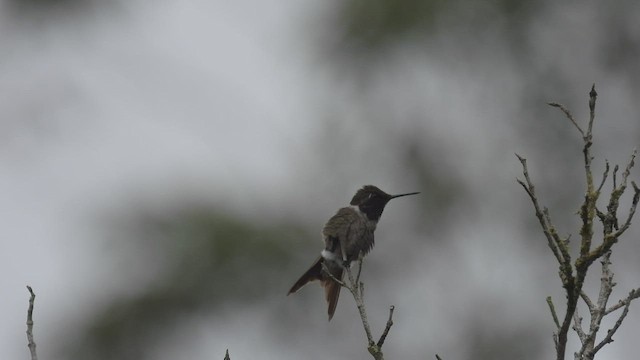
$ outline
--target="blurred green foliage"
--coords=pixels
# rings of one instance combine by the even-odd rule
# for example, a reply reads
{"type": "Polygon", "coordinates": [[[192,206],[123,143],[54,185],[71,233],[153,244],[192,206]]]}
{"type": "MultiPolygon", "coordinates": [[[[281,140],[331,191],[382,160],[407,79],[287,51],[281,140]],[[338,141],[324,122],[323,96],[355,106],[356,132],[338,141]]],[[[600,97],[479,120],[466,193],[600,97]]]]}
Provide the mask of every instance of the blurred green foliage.
{"type": "MultiPolygon", "coordinates": [[[[288,224],[272,225],[261,225],[207,209],[195,208],[169,215],[161,215],[151,212],[129,217],[128,224],[123,226],[128,234],[127,241],[133,242],[133,254],[139,253],[149,246],[159,247],[165,267],[151,286],[140,284],[141,290],[136,296],[117,298],[97,311],[94,318],[86,319],[87,325],[64,355],[73,358],[110,359],[138,359],[146,357],[146,344],[172,329],[184,317],[208,312],[227,302],[231,302],[235,305],[242,302],[258,301],[275,293],[284,294],[289,284],[291,270],[287,271],[292,262],[292,251],[301,238],[310,236],[296,226],[288,224]]],[[[113,274],[121,277],[127,274],[113,274]]]]}
{"type": "MultiPolygon", "coordinates": [[[[346,40],[344,44],[351,49],[370,51],[377,51],[387,46],[404,40],[409,37],[419,34],[423,38],[431,35],[436,31],[440,21],[449,14],[447,26],[463,24],[471,28],[485,26],[489,23],[493,23],[500,18],[505,20],[512,25],[525,24],[523,20],[529,17],[535,9],[530,3],[516,0],[496,0],[477,2],[458,0],[453,1],[439,0],[349,0],[341,3],[337,15],[339,24],[343,27],[342,35],[346,40]]],[[[512,31],[515,26],[510,26],[512,31]]]]}
{"type": "MultiPolygon", "coordinates": [[[[96,1],[88,0],[5,0],[10,9],[23,12],[26,15],[33,12],[50,11],[61,11],[81,9],[87,6],[93,5],[96,1]]],[[[104,2],[110,2],[109,0],[104,2]]]]}
{"type": "Polygon", "coordinates": [[[340,23],[344,24],[346,37],[368,49],[374,49],[380,46],[397,40],[408,33],[422,29],[429,29],[434,22],[441,9],[448,3],[443,0],[429,0],[425,1],[413,0],[375,0],[371,1],[357,0],[342,2],[340,23]]]}

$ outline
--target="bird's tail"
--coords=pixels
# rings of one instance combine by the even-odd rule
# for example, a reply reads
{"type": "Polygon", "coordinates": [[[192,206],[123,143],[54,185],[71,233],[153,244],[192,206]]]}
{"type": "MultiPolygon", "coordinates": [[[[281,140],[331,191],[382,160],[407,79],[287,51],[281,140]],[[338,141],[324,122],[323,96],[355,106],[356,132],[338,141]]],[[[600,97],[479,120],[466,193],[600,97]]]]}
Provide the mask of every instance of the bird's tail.
{"type": "MultiPolygon", "coordinates": [[[[309,282],[316,280],[320,280],[321,285],[325,291],[325,297],[328,304],[328,310],[329,320],[331,320],[335,312],[341,289],[341,285],[335,281],[328,275],[324,272],[323,263],[326,260],[322,257],[319,257],[314,263],[296,282],[289,291],[287,295],[294,293],[297,291],[309,282]]],[[[339,280],[342,280],[343,274],[343,269],[340,265],[330,262],[326,263],[327,268],[334,277],[339,280]]]]}
{"type": "Polygon", "coordinates": [[[289,291],[287,295],[294,293],[311,281],[318,280],[322,280],[322,263],[324,259],[320,256],[314,263],[296,282],[289,291]]]}
{"type": "MultiPolygon", "coordinates": [[[[326,274],[323,274],[324,278],[321,282],[322,286],[324,287],[326,300],[328,304],[328,311],[329,321],[331,320],[335,312],[337,305],[341,289],[341,285],[326,274]]],[[[330,269],[333,276],[337,279],[342,281],[343,273],[342,267],[335,267],[330,269]]]]}

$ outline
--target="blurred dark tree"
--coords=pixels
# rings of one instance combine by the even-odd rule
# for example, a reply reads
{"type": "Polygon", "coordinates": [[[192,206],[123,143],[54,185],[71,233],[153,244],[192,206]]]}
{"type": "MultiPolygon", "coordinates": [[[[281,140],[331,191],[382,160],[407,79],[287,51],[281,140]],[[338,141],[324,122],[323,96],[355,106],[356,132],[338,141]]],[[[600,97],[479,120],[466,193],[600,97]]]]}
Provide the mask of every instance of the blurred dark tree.
{"type": "Polygon", "coordinates": [[[352,54],[353,50],[366,52],[367,56],[371,56],[389,46],[406,41],[424,40],[438,32],[449,30],[451,26],[462,26],[471,29],[479,29],[491,24],[503,22],[505,28],[509,28],[514,44],[520,43],[528,21],[545,2],[539,2],[534,6],[528,2],[513,0],[496,0],[480,2],[472,2],[460,0],[449,1],[441,0],[374,0],[370,1],[358,0],[339,2],[336,12],[336,22],[340,29],[342,41],[338,43],[352,54]]]}
{"type": "Polygon", "coordinates": [[[5,0],[5,3],[13,9],[18,10],[29,11],[52,10],[63,10],[76,9],[96,5],[102,3],[114,2],[115,0],[98,1],[96,0],[5,0]]]}
{"type": "Polygon", "coordinates": [[[74,335],[73,340],[63,351],[68,358],[115,359],[143,359],[148,357],[155,341],[164,334],[173,330],[182,319],[214,311],[224,304],[232,303],[236,307],[260,301],[275,293],[284,294],[286,290],[279,280],[292,272],[289,268],[293,262],[292,253],[301,239],[309,236],[297,226],[289,224],[262,225],[223,214],[215,210],[198,207],[162,215],[154,211],[144,211],[129,217],[126,224],[113,224],[115,228],[125,229],[122,241],[118,242],[121,253],[118,258],[126,258],[130,262],[136,262],[137,257],[142,264],[125,265],[113,276],[122,276],[148,261],[144,255],[145,249],[161,258],[163,263],[153,284],[140,284],[141,291],[135,296],[125,296],[115,299],[102,308],[97,309],[93,318],[86,319],[86,328],[74,335]]]}
{"type": "Polygon", "coordinates": [[[536,329],[527,324],[521,324],[515,327],[506,326],[502,326],[486,321],[482,321],[484,322],[471,324],[465,337],[468,351],[466,359],[540,359],[547,342],[547,336],[536,329]],[[504,330],[509,328],[509,332],[504,330]]]}
{"type": "Polygon", "coordinates": [[[39,27],[42,23],[59,23],[62,21],[68,21],[75,22],[81,20],[88,15],[96,15],[107,9],[114,9],[121,0],[4,0],[5,7],[16,20],[25,21],[39,27]]]}

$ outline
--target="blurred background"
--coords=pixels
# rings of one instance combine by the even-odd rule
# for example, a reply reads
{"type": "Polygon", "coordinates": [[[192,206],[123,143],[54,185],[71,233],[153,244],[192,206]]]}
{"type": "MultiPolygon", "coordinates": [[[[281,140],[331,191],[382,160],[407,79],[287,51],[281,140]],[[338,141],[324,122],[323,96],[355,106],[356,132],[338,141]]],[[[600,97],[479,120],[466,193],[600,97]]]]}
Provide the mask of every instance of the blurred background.
{"type": "MultiPolygon", "coordinates": [[[[381,334],[391,303],[396,306],[395,323],[383,348],[388,358],[433,359],[436,352],[446,359],[551,359],[553,323],[544,298],[551,295],[562,312],[564,299],[555,264],[526,195],[515,181],[522,171],[514,152],[526,157],[541,201],[549,207],[561,234],[577,234],[578,210],[584,186],[580,136],[559,111],[544,104],[553,100],[567,105],[582,123],[588,118],[588,91],[595,81],[598,93],[593,172],[601,175],[605,159],[623,165],[640,139],[640,3],[636,1],[528,2],[505,0],[478,2],[455,0],[237,1],[1,0],[0,5],[0,195],[0,359],[28,359],[25,325],[29,283],[36,291],[35,335],[41,359],[221,359],[228,347],[232,359],[368,359],[364,333],[353,300],[344,292],[334,319],[328,323],[322,291],[315,283],[291,297],[284,294],[321,251],[320,232],[324,222],[364,184],[375,184],[390,193],[421,191],[421,195],[390,202],[378,227],[376,246],[363,267],[367,306],[375,337],[381,334]]],[[[635,227],[614,248],[613,260],[617,283],[612,302],[639,285],[640,227],[635,227]]],[[[633,358],[640,325],[640,304],[635,304],[615,338],[601,353],[599,359],[633,358]]],[[[586,290],[594,295],[600,278],[596,267],[586,290]]],[[[571,357],[578,339],[573,336],[566,356],[571,357]]]]}

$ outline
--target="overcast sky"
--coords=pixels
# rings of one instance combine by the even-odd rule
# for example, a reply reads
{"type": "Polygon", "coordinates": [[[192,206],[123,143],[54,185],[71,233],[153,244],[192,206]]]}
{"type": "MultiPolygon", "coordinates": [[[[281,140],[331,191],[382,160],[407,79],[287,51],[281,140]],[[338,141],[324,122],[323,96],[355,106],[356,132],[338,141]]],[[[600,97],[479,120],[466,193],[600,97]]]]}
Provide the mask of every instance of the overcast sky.
{"type": "MultiPolygon", "coordinates": [[[[345,163],[335,165],[342,177],[326,177],[314,154],[333,116],[346,117],[346,130],[361,133],[345,99],[337,94],[354,91],[328,65],[312,42],[324,35],[312,33],[329,11],[312,1],[138,2],[99,6],[80,17],[54,16],[26,22],[0,6],[0,199],[0,288],[3,294],[0,309],[0,359],[27,358],[25,320],[29,283],[36,291],[36,339],[42,359],[53,346],[51,333],[70,314],[80,315],[112,292],[126,292],[129,286],[109,276],[114,265],[105,254],[97,218],[132,201],[169,203],[179,197],[204,198],[244,215],[253,215],[278,203],[280,214],[295,213],[307,222],[310,216],[346,203],[352,192],[373,177],[391,192],[414,191],[409,180],[391,170],[379,175],[379,165],[373,162],[364,162],[357,173],[344,173],[369,148],[363,147],[343,155],[345,163]],[[318,200],[315,210],[307,209],[308,201],[291,196],[292,190],[304,190],[311,180],[316,181],[309,195],[318,200]],[[323,197],[324,191],[337,188],[337,197],[323,197]]],[[[410,49],[386,59],[389,63],[373,82],[363,103],[374,102],[393,93],[395,107],[383,109],[397,121],[398,134],[417,126],[409,113],[424,114],[421,130],[451,145],[443,156],[443,169],[467,179],[469,188],[478,194],[491,187],[496,195],[486,197],[480,212],[456,214],[471,221],[451,231],[452,245],[447,254],[428,254],[428,265],[415,268],[414,279],[424,279],[399,300],[387,295],[371,302],[379,307],[395,300],[399,308],[412,309],[411,299],[428,297],[432,307],[412,318],[399,312],[396,340],[388,348],[403,354],[454,348],[467,329],[457,326],[444,335],[435,327],[420,328],[434,320],[462,324],[469,319],[453,319],[468,303],[463,298],[433,297],[433,292],[447,292],[449,284],[432,275],[447,268],[450,283],[478,284],[465,290],[469,293],[486,292],[479,302],[491,302],[490,294],[508,290],[531,308],[506,311],[504,322],[516,322],[544,311],[539,324],[551,325],[544,303],[524,292],[524,284],[541,280],[532,270],[540,266],[529,259],[505,256],[499,266],[488,267],[497,246],[506,254],[526,254],[526,246],[510,240],[520,236],[522,223],[505,221],[496,226],[496,219],[512,216],[511,202],[520,195],[522,207],[529,206],[514,182],[520,171],[513,154],[547,142],[517,137],[525,75],[505,49],[498,32],[473,55],[480,57],[475,61],[460,44],[438,40],[428,44],[433,56],[421,49],[410,49]],[[425,102],[408,109],[402,91],[421,91],[425,102]]],[[[549,95],[572,101],[583,115],[590,82],[602,83],[600,101],[611,116],[637,122],[633,100],[625,96],[630,85],[623,77],[609,76],[593,58],[597,45],[576,46],[590,35],[572,29],[585,29],[597,8],[576,11],[562,7],[533,22],[530,34],[539,38],[540,63],[562,63],[575,93],[549,95]],[[570,29],[558,36],[555,29],[570,29]]],[[[203,320],[193,337],[185,339],[194,355],[222,347],[234,349],[238,359],[263,358],[298,359],[309,349],[293,346],[283,354],[281,340],[263,336],[270,318],[258,309],[249,309],[245,314],[203,320]],[[254,347],[247,347],[241,333],[256,342],[254,347]]],[[[637,135],[614,125],[602,128],[602,137],[612,161],[622,162],[637,143],[637,135]]],[[[613,360],[632,347],[639,317],[634,307],[619,338],[606,354],[613,360]]],[[[157,359],[179,359],[182,349],[166,343],[158,352],[157,359]]],[[[346,341],[339,349],[351,349],[345,358],[366,358],[366,353],[346,341]]],[[[626,287],[638,286],[638,277],[621,275],[626,287]]],[[[395,160],[389,153],[378,158],[390,170],[395,160]]],[[[396,204],[399,213],[411,210],[411,204],[396,204]]],[[[397,289],[401,274],[389,274],[397,289]]],[[[330,339],[332,329],[315,329],[330,339]]],[[[637,246],[625,258],[637,260],[637,246]]],[[[403,220],[389,220],[385,225],[404,225],[403,220]]],[[[545,159],[531,166],[541,170],[545,159]]],[[[479,37],[486,40],[494,29],[479,37]]]]}

